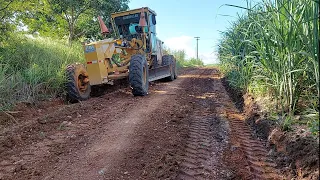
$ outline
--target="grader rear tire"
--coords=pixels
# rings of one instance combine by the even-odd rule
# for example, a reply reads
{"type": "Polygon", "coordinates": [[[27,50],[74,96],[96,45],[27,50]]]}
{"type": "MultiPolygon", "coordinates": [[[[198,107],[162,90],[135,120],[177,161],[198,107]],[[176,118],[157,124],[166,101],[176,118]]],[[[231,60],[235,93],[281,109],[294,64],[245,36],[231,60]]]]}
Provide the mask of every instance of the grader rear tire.
{"type": "Polygon", "coordinates": [[[144,96],[148,94],[149,81],[148,80],[149,76],[148,65],[145,56],[141,55],[133,55],[131,58],[130,62],[129,71],[129,79],[130,85],[132,89],[132,94],[135,96],[144,96]]]}
{"type": "Polygon", "coordinates": [[[89,99],[91,90],[91,87],[89,83],[88,74],[83,64],[75,63],[77,64],[72,64],[67,66],[66,71],[66,80],[67,78],[66,86],[67,96],[67,100],[71,102],[76,102],[85,100],[89,99]]]}
{"type": "Polygon", "coordinates": [[[178,72],[176,64],[176,61],[175,63],[174,67],[175,65],[174,72],[174,79],[177,79],[178,77],[178,72]]]}
{"type": "Polygon", "coordinates": [[[170,65],[170,76],[169,76],[165,78],[164,79],[168,81],[173,81],[175,79],[174,76],[175,67],[174,66],[174,57],[171,55],[164,55],[162,58],[162,66],[169,65],[170,65]]]}
{"type": "Polygon", "coordinates": [[[174,79],[177,79],[178,77],[177,63],[176,60],[173,55],[170,56],[172,56],[174,68],[173,67],[174,71],[173,75],[174,73],[174,79]]]}

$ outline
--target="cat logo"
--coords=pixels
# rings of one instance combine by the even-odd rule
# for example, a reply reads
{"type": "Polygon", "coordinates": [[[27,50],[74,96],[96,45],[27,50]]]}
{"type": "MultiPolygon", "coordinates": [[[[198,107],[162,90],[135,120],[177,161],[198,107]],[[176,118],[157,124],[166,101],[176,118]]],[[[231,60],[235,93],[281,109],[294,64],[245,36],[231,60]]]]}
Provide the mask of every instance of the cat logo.
{"type": "Polygon", "coordinates": [[[88,53],[95,52],[95,47],[92,45],[87,45],[89,46],[85,46],[85,53],[88,53]]]}
{"type": "Polygon", "coordinates": [[[136,18],[140,15],[138,14],[132,14],[134,15],[123,16],[123,20],[129,19],[136,18]]]}

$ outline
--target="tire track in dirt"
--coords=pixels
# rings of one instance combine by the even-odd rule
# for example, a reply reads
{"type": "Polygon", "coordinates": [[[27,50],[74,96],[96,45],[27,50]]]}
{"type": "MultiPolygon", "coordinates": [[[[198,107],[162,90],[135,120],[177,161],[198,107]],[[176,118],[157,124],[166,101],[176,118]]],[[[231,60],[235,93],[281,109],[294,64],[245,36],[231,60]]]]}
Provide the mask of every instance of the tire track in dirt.
{"type": "Polygon", "coordinates": [[[180,165],[179,173],[177,179],[189,180],[220,179],[227,179],[230,173],[221,160],[222,153],[227,143],[228,124],[224,121],[220,121],[215,114],[215,103],[212,97],[213,95],[212,89],[214,85],[214,81],[213,77],[217,76],[217,71],[214,69],[203,69],[201,73],[198,77],[194,77],[193,81],[189,84],[193,85],[188,89],[192,89],[190,94],[191,98],[194,102],[195,106],[193,114],[190,118],[189,133],[184,151],[185,152],[180,165]]]}
{"type": "Polygon", "coordinates": [[[210,163],[210,159],[211,143],[212,141],[210,137],[210,120],[202,117],[194,117],[194,121],[192,121],[189,130],[189,138],[187,139],[187,143],[185,151],[185,156],[182,163],[180,165],[180,174],[177,179],[208,179],[211,175],[211,170],[212,168],[210,163]]]}
{"type": "Polygon", "coordinates": [[[238,111],[229,97],[221,81],[219,72],[214,69],[203,69],[200,75],[194,76],[190,86],[185,88],[191,89],[189,95],[194,102],[195,106],[193,114],[190,118],[189,135],[186,143],[185,152],[180,165],[179,174],[177,179],[195,180],[210,179],[283,179],[276,170],[276,164],[270,161],[267,157],[267,151],[264,143],[254,138],[250,129],[245,123],[243,115],[238,111]],[[229,159],[226,162],[228,166],[232,167],[233,172],[226,168],[225,159],[229,159]],[[220,159],[224,155],[225,160],[220,159]],[[226,144],[230,145],[227,148],[226,144]]]}
{"type": "Polygon", "coordinates": [[[259,140],[254,137],[250,128],[245,122],[245,118],[244,114],[240,113],[237,109],[228,95],[225,89],[222,84],[220,79],[216,82],[217,91],[220,91],[219,95],[216,100],[216,101],[221,103],[217,109],[219,116],[229,122],[230,128],[230,147],[225,154],[225,158],[234,169],[237,177],[243,179],[284,179],[276,169],[276,164],[271,161],[267,156],[268,152],[265,145],[266,143],[259,140]]]}
{"type": "Polygon", "coordinates": [[[266,148],[261,141],[254,138],[253,137],[249,128],[242,119],[243,117],[235,116],[231,114],[227,116],[230,123],[230,127],[232,131],[233,136],[237,139],[237,144],[232,148],[240,148],[244,153],[246,161],[248,171],[251,174],[246,178],[249,179],[284,179],[284,177],[281,177],[277,172],[276,168],[276,164],[266,157],[268,153],[266,148]]]}

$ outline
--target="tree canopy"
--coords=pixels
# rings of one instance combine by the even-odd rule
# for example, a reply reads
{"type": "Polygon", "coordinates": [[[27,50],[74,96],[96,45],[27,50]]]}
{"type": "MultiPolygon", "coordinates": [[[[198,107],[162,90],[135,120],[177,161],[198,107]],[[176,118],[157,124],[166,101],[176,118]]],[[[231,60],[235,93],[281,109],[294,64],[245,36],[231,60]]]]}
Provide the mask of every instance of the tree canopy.
{"type": "Polygon", "coordinates": [[[8,1],[4,0],[0,0],[0,35],[3,39],[8,32],[21,29],[21,27],[29,33],[39,32],[41,36],[47,36],[66,37],[71,42],[80,38],[97,39],[100,37],[99,30],[99,25],[97,21],[97,16],[101,16],[105,22],[109,22],[110,14],[114,12],[126,10],[130,7],[128,7],[129,0],[12,0],[8,1]]]}

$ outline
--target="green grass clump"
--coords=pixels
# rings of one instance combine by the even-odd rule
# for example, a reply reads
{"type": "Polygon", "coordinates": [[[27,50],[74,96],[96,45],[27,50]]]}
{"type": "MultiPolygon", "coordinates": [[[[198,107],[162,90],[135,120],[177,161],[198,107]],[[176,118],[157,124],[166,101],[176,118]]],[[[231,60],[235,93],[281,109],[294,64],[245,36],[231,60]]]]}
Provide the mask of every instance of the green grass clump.
{"type": "Polygon", "coordinates": [[[165,49],[165,54],[170,54],[174,56],[177,62],[177,64],[178,68],[187,67],[201,67],[205,65],[201,59],[192,58],[188,59],[186,58],[186,54],[184,50],[171,50],[168,48],[165,49]]]}
{"type": "Polygon", "coordinates": [[[218,63],[215,63],[211,64],[207,64],[204,66],[208,67],[219,68],[220,66],[220,64],[218,63]]]}
{"type": "Polygon", "coordinates": [[[204,64],[202,60],[201,59],[191,58],[192,59],[188,59],[183,61],[178,61],[179,64],[180,62],[180,66],[185,67],[200,67],[204,66],[204,64]]]}
{"type": "MultiPolygon", "coordinates": [[[[280,122],[288,125],[288,119],[293,119],[295,115],[300,115],[312,111],[318,114],[319,110],[319,25],[318,17],[319,11],[319,0],[293,0],[289,1],[285,0],[265,0],[253,6],[247,0],[247,7],[240,7],[233,5],[227,5],[234,7],[246,9],[246,13],[235,21],[228,30],[224,32],[218,48],[221,67],[231,85],[242,90],[244,92],[250,92],[260,96],[268,95],[275,101],[275,105],[274,109],[279,115],[280,122]]],[[[314,116],[310,116],[308,121],[312,122],[319,121],[314,116]]],[[[320,124],[318,123],[308,123],[311,124],[320,124]]]]}
{"type": "Polygon", "coordinates": [[[71,47],[63,40],[59,40],[48,38],[40,38],[42,37],[35,38],[22,35],[12,37],[7,43],[0,45],[0,111],[10,108],[13,105],[19,102],[32,102],[45,98],[56,97],[58,94],[63,93],[64,73],[65,67],[69,64],[75,62],[84,62],[82,47],[80,43],[76,43],[71,47]]]}

